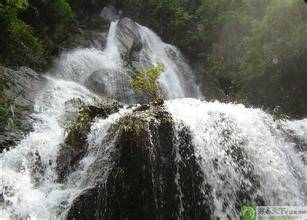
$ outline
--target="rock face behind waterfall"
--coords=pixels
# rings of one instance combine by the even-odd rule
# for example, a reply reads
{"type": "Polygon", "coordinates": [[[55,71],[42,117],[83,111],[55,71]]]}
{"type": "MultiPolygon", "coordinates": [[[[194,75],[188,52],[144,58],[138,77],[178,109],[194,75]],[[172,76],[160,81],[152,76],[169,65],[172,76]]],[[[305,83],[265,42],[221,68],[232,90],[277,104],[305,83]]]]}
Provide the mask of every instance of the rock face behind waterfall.
{"type": "Polygon", "coordinates": [[[7,97],[15,98],[15,117],[14,119],[17,127],[12,131],[2,131],[0,135],[0,153],[5,148],[12,146],[22,139],[26,133],[32,130],[33,119],[32,119],[31,115],[34,111],[34,105],[36,96],[40,89],[44,87],[45,79],[31,69],[26,67],[22,67],[17,70],[13,70],[5,67],[0,67],[0,78],[2,82],[6,82],[8,84],[8,88],[5,88],[4,92],[7,97]]]}
{"type": "Polygon", "coordinates": [[[127,66],[128,65],[132,65],[134,63],[132,62],[137,62],[139,58],[139,53],[143,46],[142,44],[142,40],[139,32],[139,28],[136,23],[132,20],[128,18],[124,18],[119,21],[117,30],[116,35],[118,42],[119,51],[122,57],[125,61],[127,66]]]}

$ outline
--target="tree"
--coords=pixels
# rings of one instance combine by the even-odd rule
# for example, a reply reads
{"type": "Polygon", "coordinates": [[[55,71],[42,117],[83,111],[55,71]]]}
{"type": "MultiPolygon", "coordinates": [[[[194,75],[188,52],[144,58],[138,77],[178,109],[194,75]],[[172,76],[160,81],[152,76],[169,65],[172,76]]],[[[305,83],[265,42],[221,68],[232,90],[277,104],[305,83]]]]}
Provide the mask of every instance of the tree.
{"type": "Polygon", "coordinates": [[[66,0],[12,0],[3,0],[0,4],[0,63],[10,66],[20,66],[25,65],[40,70],[46,66],[50,57],[54,52],[59,43],[63,42],[67,37],[69,23],[73,17],[71,8],[66,0]]]}
{"type": "Polygon", "coordinates": [[[289,0],[279,1],[281,0],[273,0],[268,7],[262,20],[254,24],[251,34],[245,38],[245,50],[241,62],[240,73],[238,77],[242,85],[242,90],[248,97],[251,102],[274,108],[275,106],[279,106],[283,112],[291,113],[293,116],[300,117],[307,113],[306,101],[307,99],[307,73],[306,75],[307,66],[306,62],[307,58],[307,46],[306,42],[307,30],[307,15],[306,11],[307,7],[303,1],[289,0]]]}
{"type": "Polygon", "coordinates": [[[1,32],[0,37],[0,63],[1,61],[5,64],[12,65],[31,65],[40,63],[42,56],[43,52],[43,48],[40,40],[35,36],[34,37],[33,29],[19,18],[19,14],[26,10],[29,6],[28,1],[24,0],[16,0],[14,1],[8,1],[0,4],[0,28],[1,32]]]}

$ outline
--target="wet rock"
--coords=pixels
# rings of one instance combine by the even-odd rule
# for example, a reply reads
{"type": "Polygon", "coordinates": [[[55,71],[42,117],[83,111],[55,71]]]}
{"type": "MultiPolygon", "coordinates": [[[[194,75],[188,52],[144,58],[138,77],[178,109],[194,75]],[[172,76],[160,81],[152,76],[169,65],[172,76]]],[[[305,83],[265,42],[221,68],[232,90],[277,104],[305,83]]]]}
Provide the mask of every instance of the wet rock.
{"type": "Polygon", "coordinates": [[[81,159],[83,158],[87,151],[88,144],[87,143],[87,136],[90,131],[91,125],[92,120],[97,117],[103,118],[107,118],[111,114],[118,112],[122,105],[116,102],[111,103],[103,104],[97,106],[90,105],[86,107],[86,113],[88,116],[88,120],[82,122],[83,124],[73,128],[73,129],[69,130],[65,142],[60,145],[59,151],[57,157],[57,166],[56,168],[58,176],[58,182],[64,182],[67,176],[77,168],[81,159]]]}
{"type": "Polygon", "coordinates": [[[111,114],[115,113],[119,111],[119,108],[124,107],[116,102],[109,105],[99,106],[94,106],[92,105],[88,106],[90,113],[90,117],[93,118],[97,117],[102,118],[106,118],[111,114]]]}
{"type": "Polygon", "coordinates": [[[121,102],[128,103],[128,104],[137,102],[140,98],[139,99],[140,95],[135,93],[135,91],[133,90],[129,81],[129,76],[124,72],[118,70],[108,69],[100,69],[102,70],[96,71],[89,76],[85,83],[86,87],[98,94],[104,96],[110,96],[121,102]]]}
{"type": "Polygon", "coordinates": [[[133,112],[144,111],[149,110],[150,106],[148,104],[145,104],[141,105],[133,110],[133,112]]]}
{"type": "Polygon", "coordinates": [[[199,67],[196,67],[196,72],[200,74],[198,74],[198,79],[200,83],[200,89],[207,101],[214,100],[224,101],[228,101],[227,97],[219,84],[219,82],[204,71],[204,66],[203,68],[199,67]]]}
{"type": "Polygon", "coordinates": [[[34,158],[31,160],[32,166],[31,164],[31,169],[32,177],[33,177],[32,181],[35,185],[39,185],[42,182],[44,174],[45,174],[46,166],[46,165],[43,161],[41,157],[41,156],[38,151],[33,152],[35,153],[30,153],[29,157],[34,158]]]}
{"type": "MultiPolygon", "coordinates": [[[[137,62],[139,59],[139,53],[142,48],[142,46],[141,37],[139,33],[139,29],[136,23],[132,20],[126,17],[121,19],[118,23],[117,29],[116,32],[116,38],[117,36],[119,50],[123,59],[126,61],[128,66],[133,66],[132,64],[133,62],[137,62]]],[[[134,67],[136,66],[135,64],[134,67]]]]}
{"type": "MultiPolygon", "coordinates": [[[[159,108],[151,111],[152,120],[146,120],[149,118],[144,117],[141,110],[121,118],[117,127],[117,135],[114,148],[117,152],[114,157],[114,164],[109,172],[105,182],[100,182],[98,176],[95,186],[85,191],[75,199],[67,215],[67,219],[176,219],[180,218],[185,219],[208,219],[210,212],[208,207],[204,201],[202,185],[203,178],[198,165],[195,159],[194,154],[191,138],[187,138],[181,141],[179,146],[175,137],[171,115],[159,108]],[[182,155],[182,164],[178,166],[178,154],[182,155]],[[177,148],[184,148],[188,147],[187,153],[177,148]],[[179,178],[182,178],[180,185],[178,185],[179,178]],[[182,206],[187,209],[182,210],[182,206]]],[[[98,155],[97,162],[101,156],[98,155]]],[[[190,137],[187,133],[185,137],[190,137]]]]}
{"type": "Polygon", "coordinates": [[[8,131],[3,129],[0,133],[0,153],[4,149],[13,146],[24,137],[25,134],[32,130],[32,125],[34,121],[31,115],[34,111],[34,104],[37,93],[44,87],[46,80],[42,76],[35,72],[31,69],[26,67],[20,67],[19,69],[15,70],[0,66],[0,77],[1,81],[6,82],[8,86],[4,90],[4,95],[7,97],[15,98],[15,119],[16,129],[8,131]]]}
{"type": "Polygon", "coordinates": [[[78,163],[86,153],[86,145],[84,145],[84,148],[76,148],[64,143],[60,145],[58,154],[57,159],[57,167],[58,181],[60,182],[64,182],[67,176],[72,172],[73,172],[78,165],[78,163]]]}

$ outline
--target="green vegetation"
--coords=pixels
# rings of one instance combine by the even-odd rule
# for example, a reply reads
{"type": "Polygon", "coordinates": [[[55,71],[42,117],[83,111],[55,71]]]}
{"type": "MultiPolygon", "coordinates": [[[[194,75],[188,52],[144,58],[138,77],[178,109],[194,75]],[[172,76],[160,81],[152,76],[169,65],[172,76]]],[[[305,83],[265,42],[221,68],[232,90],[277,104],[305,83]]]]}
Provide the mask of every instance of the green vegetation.
{"type": "Polygon", "coordinates": [[[139,116],[127,115],[128,116],[121,117],[118,123],[119,129],[118,128],[119,136],[122,137],[128,140],[132,139],[136,143],[140,143],[141,139],[142,141],[142,136],[144,133],[148,124],[146,120],[139,116]]]}
{"type": "Polygon", "coordinates": [[[70,142],[70,140],[74,140],[80,138],[78,137],[82,136],[83,132],[87,130],[90,122],[91,122],[92,118],[91,116],[91,112],[89,108],[82,100],[78,99],[75,101],[77,101],[80,107],[79,108],[77,115],[73,120],[67,121],[67,125],[65,129],[64,130],[64,135],[67,136],[66,139],[67,142],[70,142]]]}
{"type": "Polygon", "coordinates": [[[142,92],[146,95],[148,101],[151,102],[158,101],[159,99],[163,99],[163,98],[161,94],[161,90],[160,85],[158,81],[160,74],[164,71],[164,67],[162,63],[158,63],[157,66],[148,69],[144,69],[140,70],[137,76],[133,77],[130,78],[130,82],[134,89],[135,89],[142,92]]]}
{"type": "Polygon", "coordinates": [[[14,128],[15,127],[14,116],[14,107],[15,109],[14,99],[10,98],[6,98],[3,100],[1,100],[0,107],[0,130],[10,130],[14,128]]]}
{"type": "Polygon", "coordinates": [[[4,94],[4,90],[9,87],[7,80],[8,79],[0,78],[0,130],[10,130],[14,128],[15,126],[15,119],[14,121],[15,113],[14,115],[15,109],[15,96],[14,98],[10,97],[8,97],[4,94]]]}
{"type": "Polygon", "coordinates": [[[243,98],[246,103],[258,106],[264,106],[273,109],[280,105],[280,110],[294,117],[301,117],[307,114],[307,76],[306,72],[307,48],[306,40],[307,32],[307,5],[304,1],[296,0],[176,0],[172,1],[162,0],[151,0],[147,1],[129,0],[122,3],[129,15],[158,32],[165,40],[178,46],[196,67],[198,72],[209,75],[217,80],[226,94],[234,101],[243,98]]]}
{"type": "Polygon", "coordinates": [[[84,143],[86,142],[87,135],[90,129],[91,123],[96,116],[104,118],[111,114],[119,111],[119,105],[116,101],[106,103],[99,99],[93,97],[93,105],[90,105],[82,101],[81,99],[77,98],[70,101],[78,106],[78,111],[76,116],[72,119],[66,120],[66,126],[64,130],[64,136],[66,137],[65,142],[77,148],[82,148],[84,143]]]}
{"type": "Polygon", "coordinates": [[[5,0],[0,2],[0,28],[1,32],[0,37],[0,64],[10,66],[28,66],[40,70],[46,67],[49,62],[50,64],[50,59],[57,49],[57,45],[68,37],[67,25],[72,21],[73,16],[71,8],[66,0],[12,0],[5,0]]]}
{"type": "MultiPolygon", "coordinates": [[[[98,13],[100,9],[109,4],[113,4],[118,8],[123,9],[126,15],[153,29],[165,40],[179,47],[191,62],[199,73],[208,75],[218,81],[225,94],[233,101],[244,101],[245,103],[272,109],[280,105],[280,111],[288,114],[293,117],[307,116],[307,73],[307,46],[306,42],[307,30],[307,4],[302,0],[156,0],[129,0],[125,1],[101,0],[97,1],[75,0],[3,0],[0,4],[0,65],[11,66],[19,66],[24,65],[39,70],[46,69],[51,63],[52,57],[58,54],[62,44],[78,41],[73,36],[74,24],[94,13],[98,13]]],[[[141,72],[142,76],[132,80],[135,88],[145,93],[149,101],[156,100],[159,88],[156,83],[154,74],[141,72]]]]}
{"type": "Polygon", "coordinates": [[[253,25],[250,35],[245,38],[244,53],[240,61],[241,68],[237,81],[242,81],[241,89],[249,98],[252,103],[260,103],[266,106],[280,106],[281,112],[290,112],[296,115],[302,115],[307,113],[306,101],[307,99],[307,43],[306,39],[307,33],[307,4],[302,5],[303,1],[299,2],[294,0],[280,1],[275,0],[267,7],[266,12],[262,20],[253,25]]]}
{"type": "Polygon", "coordinates": [[[274,109],[270,109],[270,108],[265,111],[269,113],[274,117],[272,118],[276,121],[284,121],[289,119],[289,116],[286,114],[282,112],[281,111],[280,106],[276,106],[274,109]]]}

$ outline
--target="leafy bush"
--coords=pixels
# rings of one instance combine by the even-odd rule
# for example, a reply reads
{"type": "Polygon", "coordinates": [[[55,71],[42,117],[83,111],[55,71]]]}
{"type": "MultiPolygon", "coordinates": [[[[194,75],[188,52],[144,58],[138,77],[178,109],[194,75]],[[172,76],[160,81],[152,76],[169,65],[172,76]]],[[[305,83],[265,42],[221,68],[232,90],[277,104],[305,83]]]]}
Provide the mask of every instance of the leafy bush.
{"type": "Polygon", "coordinates": [[[147,121],[141,117],[139,116],[127,115],[125,116],[120,118],[119,122],[118,123],[118,135],[128,140],[131,139],[137,143],[139,143],[140,142],[145,131],[148,125],[147,121]]]}
{"type": "Polygon", "coordinates": [[[26,0],[17,0],[15,1],[9,1],[4,3],[0,3],[0,28],[1,32],[0,37],[0,63],[1,61],[5,64],[10,65],[33,65],[40,64],[43,54],[43,47],[41,42],[38,38],[34,36],[33,29],[19,18],[18,15],[25,10],[30,6],[26,0]]]}
{"type": "Polygon", "coordinates": [[[272,115],[274,120],[277,121],[284,121],[289,119],[289,116],[287,114],[283,113],[280,107],[281,106],[277,106],[272,109],[273,108],[267,108],[266,111],[267,112],[272,115]]]}
{"type": "Polygon", "coordinates": [[[66,0],[56,0],[52,1],[48,0],[5,0],[0,2],[0,63],[10,66],[28,66],[40,70],[46,66],[52,54],[54,54],[59,43],[66,39],[69,31],[67,27],[73,16],[72,10],[66,0]]]}
{"type": "Polygon", "coordinates": [[[158,65],[148,69],[143,69],[139,71],[139,73],[136,77],[132,77],[130,78],[130,82],[133,88],[144,93],[146,96],[148,101],[156,101],[161,98],[162,98],[160,85],[158,81],[159,78],[162,71],[163,73],[164,69],[164,68],[163,64],[159,63],[158,64],[158,65]]]}

